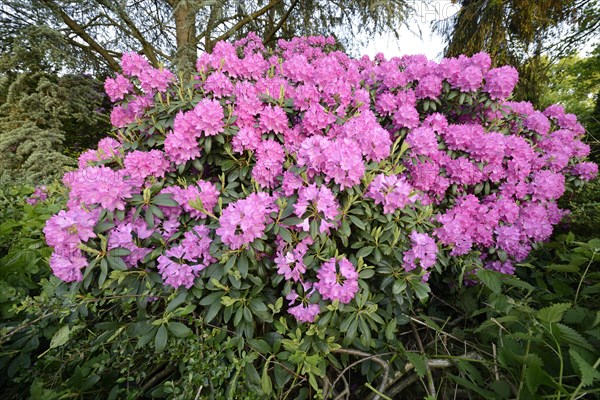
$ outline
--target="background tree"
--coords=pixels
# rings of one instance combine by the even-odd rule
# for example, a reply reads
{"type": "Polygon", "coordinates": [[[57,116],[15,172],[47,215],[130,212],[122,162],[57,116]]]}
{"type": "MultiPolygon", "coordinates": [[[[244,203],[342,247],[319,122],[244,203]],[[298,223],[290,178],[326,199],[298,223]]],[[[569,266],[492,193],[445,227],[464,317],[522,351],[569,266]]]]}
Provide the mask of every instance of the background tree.
{"type": "Polygon", "coordinates": [[[356,46],[356,33],[372,34],[385,31],[397,32],[409,10],[409,3],[401,0],[353,0],[344,2],[323,0],[270,0],[266,2],[214,0],[148,0],[128,1],[94,0],[5,0],[0,10],[0,46],[4,54],[23,48],[35,48],[40,42],[46,46],[37,52],[47,64],[56,65],[57,61],[53,55],[58,53],[70,57],[71,62],[59,61],[60,66],[98,71],[107,68],[117,72],[119,56],[125,51],[140,51],[155,65],[161,62],[175,63],[180,70],[191,67],[195,61],[197,49],[210,52],[217,41],[242,37],[251,31],[259,34],[267,45],[272,46],[279,39],[302,35],[334,35],[346,47],[356,46]]]}
{"type": "Polygon", "coordinates": [[[32,183],[61,177],[66,166],[76,164],[71,156],[92,146],[109,131],[110,125],[104,112],[109,105],[100,83],[89,76],[67,74],[59,77],[54,74],[42,72],[23,72],[13,76],[5,76],[0,82],[0,152],[4,155],[0,160],[0,175],[12,180],[24,180],[32,183]]]}
{"type": "Polygon", "coordinates": [[[542,94],[541,101],[543,106],[558,103],[563,104],[568,112],[576,114],[580,120],[586,127],[589,135],[597,141],[600,137],[600,96],[600,44],[587,58],[579,55],[573,55],[561,59],[550,67],[548,84],[542,94]]]}
{"type": "Polygon", "coordinates": [[[597,36],[600,25],[600,3],[596,0],[543,0],[539,1],[523,0],[459,0],[460,10],[453,17],[437,22],[433,28],[445,36],[447,44],[445,51],[446,56],[470,55],[482,51],[489,52],[495,65],[510,64],[518,68],[520,75],[520,81],[515,94],[516,99],[528,100],[539,106],[544,85],[547,83],[549,66],[560,58],[581,49],[597,36]]]}

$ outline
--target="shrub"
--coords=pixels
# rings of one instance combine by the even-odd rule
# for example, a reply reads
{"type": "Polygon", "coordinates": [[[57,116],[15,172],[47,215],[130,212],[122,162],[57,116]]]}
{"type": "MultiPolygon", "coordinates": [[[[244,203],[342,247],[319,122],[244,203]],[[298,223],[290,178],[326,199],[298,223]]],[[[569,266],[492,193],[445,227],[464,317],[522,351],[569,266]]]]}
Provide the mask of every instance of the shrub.
{"type": "MultiPolygon", "coordinates": [[[[434,62],[420,56],[353,60],[332,49],[332,39],[303,38],[281,43],[277,51],[269,54],[254,36],[231,44],[219,43],[212,54],[201,55],[193,80],[177,79],[169,70],[152,68],[140,55],[125,54],[122,61],[123,75],[106,81],[107,94],[120,103],[111,114],[116,139],[103,139],[96,150],[81,155],[78,170],[66,174],[63,180],[70,190],[68,208],[51,219],[44,230],[48,244],[55,248],[49,263],[55,275],[72,285],[69,293],[91,298],[81,309],[99,316],[105,305],[118,315],[118,323],[102,325],[103,337],[123,341],[136,348],[152,346],[157,354],[176,347],[180,337],[211,332],[224,341],[225,357],[235,367],[216,372],[229,377],[227,392],[307,396],[341,393],[345,368],[359,365],[362,397],[387,389],[390,375],[411,363],[425,377],[423,355],[404,347],[401,334],[413,321],[408,317],[419,302],[428,301],[430,275],[454,285],[479,281],[492,286],[502,274],[511,274],[536,243],[548,239],[565,212],[555,204],[567,185],[594,177],[597,165],[581,161],[590,149],[579,140],[584,129],[558,105],[541,112],[526,104],[506,101],[518,79],[513,67],[490,68],[490,57],[484,54],[434,62]]],[[[175,389],[166,383],[155,390],[154,395],[189,396],[206,385],[196,381],[189,387],[175,389]]],[[[184,380],[187,369],[185,361],[177,371],[184,380]]]]}

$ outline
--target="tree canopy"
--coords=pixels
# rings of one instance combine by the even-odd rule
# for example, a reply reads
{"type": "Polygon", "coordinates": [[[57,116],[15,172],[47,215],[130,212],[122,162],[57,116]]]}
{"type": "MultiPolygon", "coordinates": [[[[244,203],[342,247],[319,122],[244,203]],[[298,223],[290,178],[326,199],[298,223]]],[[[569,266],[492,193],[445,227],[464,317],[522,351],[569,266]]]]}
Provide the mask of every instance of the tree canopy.
{"type": "Polygon", "coordinates": [[[518,68],[521,76],[520,84],[515,94],[517,98],[531,101],[535,104],[540,104],[543,88],[543,83],[547,82],[548,66],[559,58],[579,50],[597,37],[600,26],[600,2],[596,0],[543,0],[539,1],[523,0],[460,0],[460,11],[450,18],[437,22],[433,29],[444,35],[447,45],[445,51],[446,56],[470,55],[483,51],[491,54],[494,65],[512,64],[518,68]]]}
{"type": "Polygon", "coordinates": [[[4,60],[0,64],[16,66],[24,62],[16,56],[27,52],[27,59],[34,58],[38,64],[70,69],[119,70],[118,59],[124,51],[142,52],[155,66],[160,62],[175,64],[180,68],[189,68],[196,58],[197,50],[210,52],[217,41],[245,36],[250,31],[259,34],[267,46],[273,46],[279,38],[317,34],[334,35],[346,48],[356,44],[356,33],[372,34],[386,30],[397,32],[409,10],[409,3],[401,0],[378,1],[374,0],[333,1],[323,0],[270,0],[266,2],[214,0],[125,0],[121,1],[101,0],[5,0],[0,8],[0,47],[4,60]]]}

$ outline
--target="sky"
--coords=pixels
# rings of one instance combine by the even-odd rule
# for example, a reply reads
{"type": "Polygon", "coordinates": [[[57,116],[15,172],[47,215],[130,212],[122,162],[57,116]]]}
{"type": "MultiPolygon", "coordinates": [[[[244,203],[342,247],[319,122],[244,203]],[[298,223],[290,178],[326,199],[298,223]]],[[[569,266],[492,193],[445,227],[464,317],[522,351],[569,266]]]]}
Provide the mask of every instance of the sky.
{"type": "Polygon", "coordinates": [[[431,23],[437,20],[444,19],[453,15],[458,11],[459,6],[448,0],[430,1],[410,1],[411,4],[415,11],[407,24],[400,29],[400,40],[396,39],[392,33],[388,34],[378,35],[365,46],[358,50],[361,55],[367,54],[371,57],[380,52],[384,54],[388,59],[395,56],[400,56],[406,54],[424,54],[430,59],[438,61],[442,58],[442,54],[444,46],[441,36],[433,32],[431,27],[431,23]]]}

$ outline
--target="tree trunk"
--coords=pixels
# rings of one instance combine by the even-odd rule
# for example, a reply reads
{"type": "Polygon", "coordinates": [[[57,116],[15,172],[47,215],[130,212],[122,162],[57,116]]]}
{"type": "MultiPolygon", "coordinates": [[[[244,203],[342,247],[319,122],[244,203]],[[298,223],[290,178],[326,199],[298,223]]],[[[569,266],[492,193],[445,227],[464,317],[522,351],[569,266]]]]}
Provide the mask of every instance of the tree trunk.
{"type": "Polygon", "coordinates": [[[197,48],[198,42],[196,32],[196,16],[197,10],[185,0],[169,0],[170,5],[173,7],[176,31],[176,41],[177,49],[175,63],[178,71],[185,73],[194,70],[197,57],[197,48]]]}

